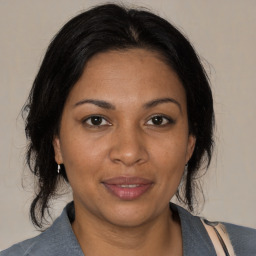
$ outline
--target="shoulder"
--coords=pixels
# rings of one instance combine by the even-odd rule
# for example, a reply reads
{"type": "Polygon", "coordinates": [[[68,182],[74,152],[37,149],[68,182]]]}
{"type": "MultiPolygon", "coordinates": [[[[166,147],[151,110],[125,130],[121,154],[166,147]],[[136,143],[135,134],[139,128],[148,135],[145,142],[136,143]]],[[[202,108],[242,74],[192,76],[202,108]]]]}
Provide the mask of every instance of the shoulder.
{"type": "MultiPolygon", "coordinates": [[[[256,255],[256,229],[246,227],[232,224],[223,222],[219,222],[224,225],[229,236],[230,240],[235,252],[236,256],[252,255],[256,255]]],[[[194,242],[194,246],[196,249],[199,245],[199,243],[207,243],[208,249],[212,244],[212,243],[201,221],[201,218],[193,215],[189,212],[183,208],[177,205],[171,204],[171,208],[178,210],[181,221],[183,232],[185,235],[189,237],[188,241],[189,245],[194,242]],[[200,233],[200,235],[196,235],[200,233]],[[203,238],[200,240],[199,238],[203,238]]],[[[182,238],[186,241],[186,236],[182,238]]],[[[209,255],[208,253],[204,255],[209,255]]]]}
{"type": "Polygon", "coordinates": [[[60,219],[57,219],[50,228],[43,232],[37,236],[26,240],[19,243],[15,244],[9,248],[1,252],[0,251],[0,256],[45,256],[49,255],[49,249],[53,248],[55,243],[57,242],[56,229],[56,224],[58,224],[59,220],[60,219]]]}
{"type": "Polygon", "coordinates": [[[226,228],[228,235],[229,233],[230,240],[234,248],[236,255],[256,255],[256,229],[236,225],[228,223],[223,223],[226,228]]]}
{"type": "Polygon", "coordinates": [[[183,251],[184,255],[199,255],[216,256],[215,249],[201,220],[199,217],[193,215],[189,212],[180,206],[171,203],[170,206],[172,212],[177,212],[180,220],[181,226],[182,235],[183,243],[183,251]]]}
{"type": "Polygon", "coordinates": [[[30,255],[30,252],[32,248],[34,248],[38,241],[39,239],[40,241],[40,235],[38,236],[24,241],[16,244],[5,250],[0,252],[0,256],[25,256],[30,255]]]}
{"type": "MultiPolygon", "coordinates": [[[[65,208],[62,213],[54,222],[51,227],[50,227],[39,235],[35,237],[16,244],[9,248],[1,252],[0,251],[0,256],[47,256],[52,255],[56,256],[65,255],[74,255],[74,250],[79,252],[79,245],[73,233],[70,222],[69,217],[69,207],[72,211],[73,205],[69,204],[65,208]]],[[[81,253],[76,255],[82,255],[81,253]]]]}

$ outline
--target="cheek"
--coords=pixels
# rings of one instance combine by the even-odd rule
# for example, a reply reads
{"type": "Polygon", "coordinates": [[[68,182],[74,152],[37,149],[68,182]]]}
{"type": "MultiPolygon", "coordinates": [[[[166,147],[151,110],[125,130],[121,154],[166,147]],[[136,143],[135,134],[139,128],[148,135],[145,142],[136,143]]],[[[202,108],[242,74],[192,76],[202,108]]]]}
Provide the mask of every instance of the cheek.
{"type": "Polygon", "coordinates": [[[186,160],[187,148],[187,144],[185,140],[184,141],[184,137],[180,139],[178,137],[174,139],[171,138],[163,140],[161,143],[152,143],[151,152],[151,156],[154,160],[155,161],[164,166],[174,166],[172,167],[179,166],[184,166],[186,160]]]}
{"type": "Polygon", "coordinates": [[[157,178],[160,183],[165,185],[161,189],[169,189],[171,186],[175,190],[178,186],[184,172],[184,167],[186,163],[186,151],[187,145],[184,139],[180,139],[177,137],[175,137],[179,139],[171,139],[163,141],[161,144],[153,144],[155,145],[151,150],[151,163],[153,164],[153,168],[156,172],[157,178]]]}
{"type": "Polygon", "coordinates": [[[63,141],[62,150],[63,160],[70,183],[72,183],[72,181],[81,183],[86,181],[95,179],[98,171],[101,167],[104,153],[104,148],[100,146],[97,142],[91,143],[90,140],[82,137],[77,134],[77,136],[74,136],[72,140],[70,140],[67,138],[63,141]]]}

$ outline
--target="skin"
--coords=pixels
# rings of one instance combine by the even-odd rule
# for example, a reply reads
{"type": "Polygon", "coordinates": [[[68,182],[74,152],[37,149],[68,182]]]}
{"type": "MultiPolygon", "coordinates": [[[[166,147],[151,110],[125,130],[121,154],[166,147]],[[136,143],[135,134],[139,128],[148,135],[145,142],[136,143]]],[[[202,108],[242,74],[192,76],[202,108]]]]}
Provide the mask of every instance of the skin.
{"type": "Polygon", "coordinates": [[[132,49],[123,51],[111,51],[94,56],[87,64],[81,77],[71,91],[65,104],[62,116],[59,135],[54,138],[55,161],[59,164],[64,163],[70,184],[72,188],[76,214],[72,227],[85,255],[182,255],[182,241],[180,224],[169,208],[169,202],[175,193],[177,189],[184,171],[184,167],[192,155],[195,144],[195,137],[189,134],[185,91],[175,72],[166,64],[162,61],[161,56],[156,53],[141,49],[132,49]],[[149,180],[153,183],[148,190],[136,199],[130,200],[121,199],[109,191],[102,183],[107,179],[120,176],[125,177],[140,177],[149,180]],[[103,116],[98,125],[93,125],[91,116],[103,116]],[[91,99],[106,102],[109,105],[92,102],[91,99]],[[154,100],[164,99],[151,104],[154,100]]]}

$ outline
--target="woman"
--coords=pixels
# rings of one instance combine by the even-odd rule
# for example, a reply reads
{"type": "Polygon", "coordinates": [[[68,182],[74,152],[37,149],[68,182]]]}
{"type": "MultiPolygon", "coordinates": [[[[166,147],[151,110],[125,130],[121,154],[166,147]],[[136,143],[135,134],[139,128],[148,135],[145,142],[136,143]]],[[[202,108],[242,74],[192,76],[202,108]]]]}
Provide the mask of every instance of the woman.
{"type": "MultiPolygon", "coordinates": [[[[168,202],[175,194],[192,212],[196,200],[195,189],[195,181],[200,169],[209,165],[212,153],[214,117],[212,96],[207,77],[193,48],[184,36],[165,20],[149,12],[123,8],[117,5],[109,4],[94,8],[75,17],[65,25],[51,42],[34,83],[25,109],[28,113],[26,120],[26,133],[30,143],[27,154],[27,162],[31,170],[38,179],[38,190],[31,206],[31,219],[36,226],[42,228],[50,200],[57,192],[57,188],[64,179],[69,183],[73,192],[73,202],[67,205],[60,217],[53,223],[51,227],[38,236],[15,245],[4,251],[0,255],[150,255],[216,255],[217,248],[213,244],[202,221],[182,208],[168,202]]],[[[256,255],[256,249],[254,244],[256,232],[252,229],[225,224],[228,233],[236,255],[256,255]]],[[[232,253],[228,245],[226,256],[232,253]]]]}

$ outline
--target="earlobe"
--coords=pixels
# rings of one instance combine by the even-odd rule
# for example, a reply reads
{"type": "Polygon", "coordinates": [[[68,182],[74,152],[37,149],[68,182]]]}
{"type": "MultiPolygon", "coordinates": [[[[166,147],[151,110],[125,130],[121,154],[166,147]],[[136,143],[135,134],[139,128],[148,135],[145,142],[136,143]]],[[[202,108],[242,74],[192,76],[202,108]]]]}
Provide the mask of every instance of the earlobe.
{"type": "Polygon", "coordinates": [[[188,138],[187,152],[186,157],[186,164],[189,161],[192,156],[192,154],[193,154],[196,143],[196,137],[194,135],[190,134],[188,138]]]}
{"type": "Polygon", "coordinates": [[[52,142],[54,150],[55,156],[55,160],[57,164],[62,164],[63,162],[62,154],[61,152],[60,145],[60,141],[59,137],[55,136],[57,137],[54,137],[53,142],[52,142]]]}

